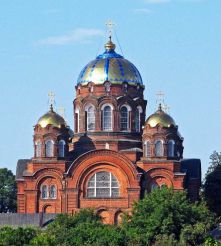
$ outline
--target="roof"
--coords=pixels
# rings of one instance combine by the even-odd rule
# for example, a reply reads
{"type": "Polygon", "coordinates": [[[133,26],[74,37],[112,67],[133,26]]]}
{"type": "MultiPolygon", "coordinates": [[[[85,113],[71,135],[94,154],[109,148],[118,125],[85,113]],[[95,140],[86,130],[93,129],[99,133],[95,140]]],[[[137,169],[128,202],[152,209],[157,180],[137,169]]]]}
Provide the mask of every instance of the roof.
{"type": "Polygon", "coordinates": [[[191,179],[200,179],[201,181],[201,163],[200,159],[184,159],[182,160],[181,161],[181,169],[182,171],[187,173],[187,176],[191,179]]]}
{"type": "Polygon", "coordinates": [[[114,49],[115,49],[115,45],[110,41],[105,45],[105,52],[97,56],[95,60],[93,60],[86,65],[82,70],[78,78],[77,84],[86,85],[90,82],[97,84],[103,84],[106,80],[114,84],[121,84],[125,82],[131,85],[139,85],[143,86],[142,78],[137,68],[131,62],[127,60],[122,56],[116,53],[114,49]]]}
{"type": "Polygon", "coordinates": [[[23,180],[23,173],[26,169],[27,167],[27,163],[31,160],[29,159],[19,159],[17,163],[16,172],[16,180],[23,180]]]}

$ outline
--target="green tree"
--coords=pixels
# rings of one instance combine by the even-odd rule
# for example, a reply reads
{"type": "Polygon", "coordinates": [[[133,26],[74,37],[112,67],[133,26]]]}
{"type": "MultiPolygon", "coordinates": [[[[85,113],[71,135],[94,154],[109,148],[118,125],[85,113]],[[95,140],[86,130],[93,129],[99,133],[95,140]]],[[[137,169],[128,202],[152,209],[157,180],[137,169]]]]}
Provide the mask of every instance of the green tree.
{"type": "Polygon", "coordinates": [[[17,191],[16,186],[15,177],[11,171],[6,168],[0,168],[0,213],[15,212],[16,212],[16,197],[17,191]]]}
{"type": "Polygon", "coordinates": [[[215,212],[218,216],[221,216],[221,153],[214,151],[212,155],[210,157],[210,165],[206,174],[204,183],[203,187],[203,191],[205,199],[211,211],[215,212]]]}
{"type": "Polygon", "coordinates": [[[16,228],[5,226],[7,227],[1,227],[0,230],[0,245],[3,246],[18,246],[29,245],[29,242],[37,235],[38,229],[31,227],[20,227],[16,228]]]}
{"type": "Polygon", "coordinates": [[[83,209],[81,211],[73,216],[62,214],[57,217],[54,222],[51,223],[46,230],[42,232],[30,242],[30,245],[34,246],[42,246],[40,245],[49,246],[54,246],[58,245],[65,246],[77,246],[82,245],[93,246],[116,246],[120,245],[122,246],[127,245],[125,242],[124,233],[118,228],[114,226],[110,225],[105,225],[101,223],[100,217],[95,214],[93,210],[83,209]]]}
{"type": "Polygon", "coordinates": [[[164,188],[160,190],[156,189],[149,194],[142,200],[141,200],[134,205],[131,215],[124,216],[123,227],[125,231],[128,241],[136,240],[141,242],[137,245],[159,245],[160,240],[163,240],[165,246],[167,242],[173,245],[199,245],[204,242],[205,238],[211,229],[216,223],[214,215],[208,210],[204,203],[197,203],[193,204],[188,201],[186,197],[186,193],[184,192],[173,191],[172,189],[164,188]]]}

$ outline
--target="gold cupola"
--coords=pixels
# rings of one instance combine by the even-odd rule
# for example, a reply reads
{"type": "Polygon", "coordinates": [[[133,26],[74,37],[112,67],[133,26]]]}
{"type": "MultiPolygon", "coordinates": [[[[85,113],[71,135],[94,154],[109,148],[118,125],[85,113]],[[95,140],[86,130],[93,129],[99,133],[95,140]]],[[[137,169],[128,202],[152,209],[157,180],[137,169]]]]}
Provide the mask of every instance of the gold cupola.
{"type": "Polygon", "coordinates": [[[67,126],[67,124],[64,119],[64,118],[55,112],[52,105],[50,106],[50,110],[45,114],[41,117],[40,118],[37,123],[39,125],[43,128],[47,127],[46,126],[50,124],[51,125],[55,127],[61,128],[63,126],[67,126]]]}
{"type": "Polygon", "coordinates": [[[145,125],[150,125],[150,127],[156,127],[158,124],[163,126],[167,128],[173,125],[174,126],[176,126],[174,119],[169,115],[162,110],[162,107],[160,103],[158,109],[154,114],[153,114],[148,117],[145,123],[145,125]]]}
{"type": "Polygon", "coordinates": [[[107,81],[113,84],[122,84],[126,82],[131,85],[137,86],[138,85],[144,87],[141,76],[138,70],[135,65],[126,59],[121,55],[115,52],[116,45],[112,41],[110,36],[108,42],[104,45],[105,51],[87,64],[81,71],[77,81],[77,85],[86,85],[90,82],[93,82],[95,84],[102,84],[107,81]]]}

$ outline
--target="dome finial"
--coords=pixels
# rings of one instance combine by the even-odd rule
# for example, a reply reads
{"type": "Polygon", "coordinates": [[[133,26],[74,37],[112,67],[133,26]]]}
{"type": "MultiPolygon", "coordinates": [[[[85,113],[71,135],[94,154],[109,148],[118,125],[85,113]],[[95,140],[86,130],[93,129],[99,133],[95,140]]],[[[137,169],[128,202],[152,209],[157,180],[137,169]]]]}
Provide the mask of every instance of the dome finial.
{"type": "Polygon", "coordinates": [[[111,40],[111,36],[110,35],[109,40],[105,45],[106,52],[107,51],[114,51],[116,46],[111,40]]]}
{"type": "Polygon", "coordinates": [[[50,111],[53,112],[54,112],[53,105],[54,104],[50,104],[50,111]]]}
{"type": "Polygon", "coordinates": [[[159,102],[158,111],[163,111],[162,108],[162,104],[160,103],[159,102]]]}
{"type": "Polygon", "coordinates": [[[111,39],[112,37],[113,27],[116,25],[111,21],[113,20],[107,20],[106,24],[105,22],[107,29],[107,31],[109,35],[109,40],[105,45],[105,47],[106,51],[110,51],[115,49],[116,45],[113,43],[111,39]]]}

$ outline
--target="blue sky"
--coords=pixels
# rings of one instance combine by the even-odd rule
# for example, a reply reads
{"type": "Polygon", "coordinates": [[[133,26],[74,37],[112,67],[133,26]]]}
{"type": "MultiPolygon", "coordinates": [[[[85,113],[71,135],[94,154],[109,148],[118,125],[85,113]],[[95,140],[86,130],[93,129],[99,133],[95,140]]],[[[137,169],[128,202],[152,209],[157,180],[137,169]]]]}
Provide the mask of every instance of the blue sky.
{"type": "Polygon", "coordinates": [[[113,40],[117,46],[117,52],[121,54],[117,37],[125,57],[136,65],[140,72],[146,87],[145,97],[148,101],[147,115],[152,114],[156,107],[156,92],[162,90],[165,94],[165,101],[170,107],[170,114],[175,120],[184,139],[184,157],[200,158],[202,162],[203,174],[207,169],[210,155],[214,150],[221,151],[221,103],[220,99],[221,83],[221,13],[221,0],[144,0],[104,1],[100,0],[88,1],[84,0],[80,1],[72,0],[60,1],[56,0],[46,1],[10,0],[12,1],[1,1],[0,10],[0,113],[1,140],[0,149],[0,167],[7,167],[15,172],[17,159],[24,158],[29,158],[33,156],[33,128],[39,117],[48,110],[48,92],[53,91],[56,95],[56,107],[63,106],[66,110],[66,119],[73,129],[72,104],[75,94],[74,89],[78,75],[85,64],[94,59],[97,54],[103,52],[103,45],[106,41],[105,30],[105,22],[111,18],[116,24],[115,28],[117,35],[113,40]]]}

